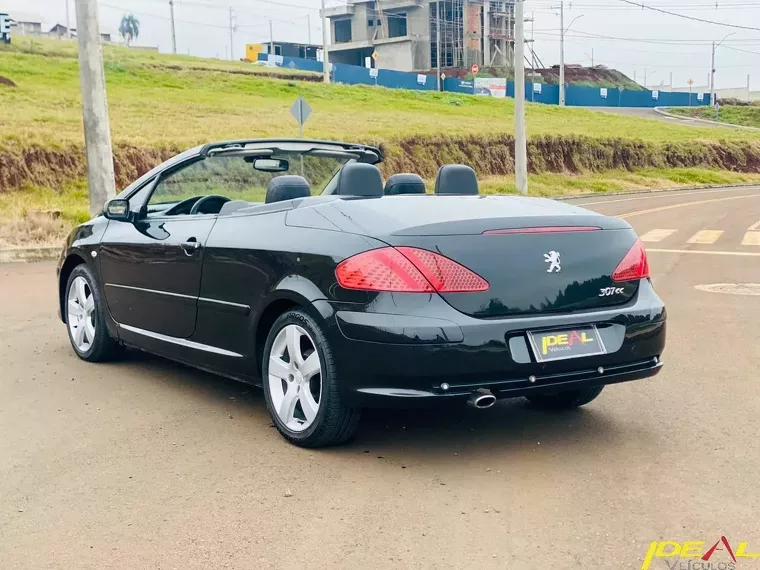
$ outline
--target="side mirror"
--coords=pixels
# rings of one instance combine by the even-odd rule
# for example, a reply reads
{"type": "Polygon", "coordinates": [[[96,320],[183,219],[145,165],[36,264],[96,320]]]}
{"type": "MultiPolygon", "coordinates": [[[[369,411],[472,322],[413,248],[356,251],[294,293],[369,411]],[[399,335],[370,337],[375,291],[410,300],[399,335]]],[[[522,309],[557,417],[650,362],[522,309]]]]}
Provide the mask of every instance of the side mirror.
{"type": "Polygon", "coordinates": [[[112,220],[125,221],[129,220],[130,216],[129,201],[124,199],[113,199],[107,203],[104,209],[104,216],[107,218],[112,220]]]}

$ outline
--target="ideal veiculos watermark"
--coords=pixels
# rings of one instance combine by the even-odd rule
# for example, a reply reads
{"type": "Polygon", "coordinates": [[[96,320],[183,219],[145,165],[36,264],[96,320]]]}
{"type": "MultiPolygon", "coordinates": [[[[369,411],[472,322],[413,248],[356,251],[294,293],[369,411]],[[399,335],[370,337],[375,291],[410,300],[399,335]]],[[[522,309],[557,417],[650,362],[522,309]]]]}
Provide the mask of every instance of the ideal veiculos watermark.
{"type": "Polygon", "coordinates": [[[733,570],[740,567],[741,559],[760,559],[760,552],[755,553],[749,552],[748,541],[739,542],[735,550],[724,535],[711,546],[706,541],[687,541],[682,543],[670,541],[659,541],[651,542],[647,551],[641,570],[648,570],[655,559],[662,559],[669,570],[733,570]],[[726,553],[722,555],[715,555],[718,551],[726,553]]]}

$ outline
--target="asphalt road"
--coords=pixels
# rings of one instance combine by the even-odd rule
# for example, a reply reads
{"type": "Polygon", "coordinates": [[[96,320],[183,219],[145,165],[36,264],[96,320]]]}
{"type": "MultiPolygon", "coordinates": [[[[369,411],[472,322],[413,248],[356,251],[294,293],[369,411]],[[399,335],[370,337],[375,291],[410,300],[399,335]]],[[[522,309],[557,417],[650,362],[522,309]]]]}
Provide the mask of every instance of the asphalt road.
{"type": "MultiPolygon", "coordinates": [[[[368,414],[354,443],[338,449],[307,451],[287,445],[270,425],[259,390],[137,353],[118,363],[96,366],[79,361],[70,349],[63,325],[56,318],[53,264],[0,265],[0,568],[19,569],[424,568],[640,568],[651,540],[716,542],[723,534],[733,545],[748,540],[750,552],[760,551],[758,476],[760,469],[760,333],[760,296],[704,292],[694,286],[718,283],[760,283],[760,240],[746,232],[760,221],[760,188],[746,188],[575,200],[603,213],[625,216],[646,239],[655,285],[669,308],[669,335],[664,372],[654,379],[608,387],[600,398],[582,410],[555,415],[529,410],[522,401],[508,401],[483,411],[460,409],[425,413],[377,412],[368,414]]],[[[729,560],[725,551],[718,551],[712,562],[729,560]]],[[[664,560],[653,560],[651,568],[666,569],[664,560]]],[[[736,568],[760,567],[741,559],[736,568]]]]}
{"type": "Polygon", "coordinates": [[[617,114],[629,116],[656,120],[672,124],[676,124],[706,128],[740,128],[735,126],[696,121],[688,117],[670,117],[657,112],[652,108],[603,107],[584,107],[589,110],[617,114]]]}

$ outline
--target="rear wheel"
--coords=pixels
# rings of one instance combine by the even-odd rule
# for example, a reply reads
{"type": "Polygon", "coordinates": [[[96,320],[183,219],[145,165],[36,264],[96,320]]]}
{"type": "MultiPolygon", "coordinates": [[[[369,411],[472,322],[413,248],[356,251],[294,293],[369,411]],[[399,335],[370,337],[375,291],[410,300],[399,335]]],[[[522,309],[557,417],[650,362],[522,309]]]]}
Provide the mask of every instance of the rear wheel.
{"type": "Polygon", "coordinates": [[[65,305],[67,329],[72,347],[78,356],[84,360],[92,362],[97,362],[111,359],[119,353],[121,349],[120,345],[109,335],[106,325],[106,311],[103,299],[92,271],[85,264],[76,267],[69,276],[66,289],[65,305]]]}
{"type": "Polygon", "coordinates": [[[571,390],[550,394],[537,394],[526,397],[534,407],[547,410],[565,410],[575,408],[589,403],[601,394],[604,386],[596,386],[594,387],[571,390]]]}
{"type": "Polygon", "coordinates": [[[264,390],[267,407],[278,431],[289,441],[298,446],[315,448],[339,444],[346,441],[354,434],[359,422],[360,410],[346,406],[342,401],[338,386],[337,372],[329,344],[319,324],[303,310],[295,309],[282,314],[272,326],[265,345],[262,365],[264,390]]]}

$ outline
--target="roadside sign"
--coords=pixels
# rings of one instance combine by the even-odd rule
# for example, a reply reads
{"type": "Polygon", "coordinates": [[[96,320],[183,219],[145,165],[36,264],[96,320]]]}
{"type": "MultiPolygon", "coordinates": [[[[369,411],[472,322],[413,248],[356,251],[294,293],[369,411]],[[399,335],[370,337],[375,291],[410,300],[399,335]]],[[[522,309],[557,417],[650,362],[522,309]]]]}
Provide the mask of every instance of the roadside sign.
{"type": "Polygon", "coordinates": [[[299,131],[302,136],[303,130],[303,126],[313,110],[311,108],[303,97],[299,96],[291,108],[291,115],[295,118],[299,125],[299,131]]]}
{"type": "Polygon", "coordinates": [[[479,73],[479,68],[478,64],[473,64],[471,68],[472,73],[475,74],[479,73]]]}
{"type": "Polygon", "coordinates": [[[687,82],[688,85],[691,86],[692,86],[694,82],[693,79],[689,79],[687,82]]]}
{"type": "Polygon", "coordinates": [[[371,56],[373,60],[377,61],[379,58],[379,54],[375,49],[372,54],[371,56]]]}
{"type": "Polygon", "coordinates": [[[376,79],[377,78],[379,73],[377,68],[370,68],[369,71],[369,76],[376,79]]]}
{"type": "Polygon", "coordinates": [[[445,80],[446,78],[446,74],[442,72],[440,76],[441,80],[445,80]]]}

